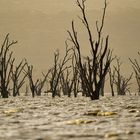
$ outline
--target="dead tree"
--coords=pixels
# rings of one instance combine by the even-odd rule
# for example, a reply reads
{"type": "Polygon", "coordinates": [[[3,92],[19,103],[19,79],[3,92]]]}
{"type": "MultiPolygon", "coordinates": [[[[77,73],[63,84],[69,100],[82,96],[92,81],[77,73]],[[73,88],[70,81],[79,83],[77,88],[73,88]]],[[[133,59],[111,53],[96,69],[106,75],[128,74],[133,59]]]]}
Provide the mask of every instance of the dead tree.
{"type": "Polygon", "coordinates": [[[72,60],[72,66],[69,68],[73,69],[70,71],[68,67],[65,71],[62,72],[60,80],[61,86],[61,87],[63,94],[69,96],[67,97],[71,97],[72,92],[74,95],[74,97],[77,97],[78,92],[80,92],[79,87],[80,82],[79,79],[79,74],[77,69],[77,65],[75,63],[75,58],[73,55],[72,60]]]}
{"type": "Polygon", "coordinates": [[[43,80],[39,79],[35,80],[33,80],[33,66],[31,65],[30,67],[26,61],[27,69],[28,70],[24,70],[28,77],[29,81],[29,85],[32,95],[32,97],[35,97],[35,95],[40,96],[45,83],[48,76],[50,72],[50,69],[47,73],[47,74],[44,75],[43,73],[44,79],[43,80]]]}
{"type": "Polygon", "coordinates": [[[52,93],[52,97],[53,97],[57,96],[55,95],[60,96],[60,86],[59,88],[61,73],[62,75],[63,71],[67,69],[68,67],[64,65],[71,59],[71,55],[69,55],[69,54],[71,50],[72,49],[68,49],[68,45],[66,41],[66,49],[65,54],[62,60],[60,59],[60,55],[58,49],[54,54],[54,65],[52,69],[51,70],[50,85],[50,90],[52,93]]]}
{"type": "Polygon", "coordinates": [[[87,70],[85,70],[84,65],[82,58],[81,49],[81,45],[80,43],[78,34],[75,28],[75,25],[73,20],[72,23],[72,31],[68,31],[68,32],[70,39],[70,40],[74,46],[76,52],[75,52],[77,56],[76,59],[79,70],[80,75],[83,86],[85,88],[85,92],[90,96],[91,100],[95,100],[99,99],[100,92],[102,87],[102,84],[105,78],[109,68],[110,64],[112,60],[112,51],[109,50],[108,46],[108,42],[109,36],[106,36],[105,41],[104,40],[103,36],[102,38],[102,33],[104,25],[104,23],[106,12],[107,4],[106,0],[105,1],[105,3],[102,18],[100,26],[99,27],[98,21],[96,22],[97,36],[97,40],[93,38],[92,30],[89,24],[86,14],[86,8],[85,4],[86,0],[77,0],[77,4],[80,9],[82,13],[82,17],[80,17],[81,20],[87,32],[87,33],[89,40],[88,40],[90,45],[89,48],[91,51],[91,57],[89,57],[86,62],[88,66],[87,70]]]}
{"type": "Polygon", "coordinates": [[[27,74],[29,81],[29,85],[32,95],[32,97],[35,97],[36,89],[37,84],[39,80],[37,79],[34,83],[33,78],[33,66],[31,65],[30,67],[27,63],[27,71],[25,71],[25,74],[27,74]]]}
{"type": "MultiPolygon", "coordinates": [[[[135,73],[135,77],[137,82],[138,88],[138,93],[140,96],[140,65],[136,59],[133,60],[129,58],[130,61],[132,65],[132,67],[135,73]]],[[[140,55],[140,53],[138,52],[139,57],[140,55]]]]}
{"type": "MultiPolygon", "coordinates": [[[[11,72],[11,77],[13,85],[13,95],[14,97],[18,95],[20,95],[19,91],[25,82],[25,79],[27,76],[28,75],[23,73],[24,68],[26,65],[26,64],[23,59],[19,64],[19,65],[15,67],[15,71],[14,68],[14,66],[11,72]]],[[[12,63],[11,65],[13,65],[12,63]]]]}
{"type": "Polygon", "coordinates": [[[12,58],[13,52],[11,51],[10,50],[11,47],[17,43],[17,41],[14,41],[10,42],[9,39],[9,34],[7,34],[1,47],[0,54],[0,79],[1,81],[0,86],[1,90],[0,88],[2,98],[8,98],[9,96],[9,91],[8,93],[9,85],[11,78],[10,76],[12,71],[13,65],[13,64],[15,60],[16,59],[12,58]]]}
{"type": "Polygon", "coordinates": [[[121,64],[120,59],[117,58],[116,61],[117,59],[117,65],[115,66],[114,67],[115,72],[113,73],[115,73],[113,79],[114,79],[114,83],[117,89],[117,94],[120,95],[126,95],[126,92],[129,92],[130,94],[130,86],[129,88],[130,84],[131,83],[129,83],[132,78],[133,73],[128,77],[130,78],[125,78],[121,73],[121,68],[122,62],[121,64]]]}
{"type": "Polygon", "coordinates": [[[60,80],[61,87],[63,94],[64,95],[68,95],[66,96],[71,97],[72,90],[73,86],[73,81],[69,76],[70,74],[69,69],[64,70],[67,71],[65,73],[63,72],[61,73],[60,80]]]}
{"type": "Polygon", "coordinates": [[[39,97],[41,95],[43,87],[44,87],[45,83],[47,80],[49,74],[51,70],[48,70],[48,72],[46,74],[42,73],[44,77],[43,81],[41,78],[39,81],[36,88],[36,93],[39,97]]]}
{"type": "MultiPolygon", "coordinates": [[[[53,93],[52,94],[52,98],[53,97],[57,96],[55,95],[60,96],[60,92],[58,92],[59,90],[59,84],[55,82],[57,82],[57,79],[60,79],[56,77],[58,77],[58,70],[59,56],[60,55],[58,49],[54,54],[54,65],[52,69],[51,70],[51,74],[49,82],[50,84],[50,88],[49,92],[53,93]]],[[[58,81],[59,83],[59,80],[58,81]]]]}
{"type": "MultiPolygon", "coordinates": [[[[88,57],[83,58],[86,60],[86,61],[83,66],[85,67],[83,67],[85,72],[88,73],[89,73],[88,76],[88,80],[91,81],[91,76],[89,75],[92,75],[92,71],[90,62],[93,61],[89,59],[91,58],[88,57]]],[[[106,79],[104,78],[102,81],[100,91],[100,95],[103,96],[104,96],[104,92],[105,82],[106,79]]],[[[84,96],[85,94],[88,98],[89,96],[88,92],[87,94],[86,91],[84,91],[85,90],[83,86],[82,86],[84,93],[84,96]]],[[[99,75],[101,73],[97,73],[99,77],[99,75]]],[[[101,52],[100,51],[100,53],[101,53],[101,52]]],[[[108,71],[107,70],[107,72],[108,72],[108,71]]]]}

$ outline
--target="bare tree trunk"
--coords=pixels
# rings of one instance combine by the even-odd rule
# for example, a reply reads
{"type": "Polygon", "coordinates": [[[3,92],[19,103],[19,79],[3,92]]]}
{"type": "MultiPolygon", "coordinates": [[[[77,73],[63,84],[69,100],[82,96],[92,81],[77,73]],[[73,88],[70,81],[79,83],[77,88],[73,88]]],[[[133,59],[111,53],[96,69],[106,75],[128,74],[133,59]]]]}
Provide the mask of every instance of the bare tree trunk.
{"type": "Polygon", "coordinates": [[[101,84],[100,95],[103,96],[104,96],[104,90],[105,84],[105,80],[104,78],[101,84]]]}
{"type": "Polygon", "coordinates": [[[115,76],[115,71],[112,72],[111,70],[111,66],[109,69],[109,72],[110,84],[112,96],[115,96],[114,89],[114,82],[115,78],[114,80],[115,76]]]}

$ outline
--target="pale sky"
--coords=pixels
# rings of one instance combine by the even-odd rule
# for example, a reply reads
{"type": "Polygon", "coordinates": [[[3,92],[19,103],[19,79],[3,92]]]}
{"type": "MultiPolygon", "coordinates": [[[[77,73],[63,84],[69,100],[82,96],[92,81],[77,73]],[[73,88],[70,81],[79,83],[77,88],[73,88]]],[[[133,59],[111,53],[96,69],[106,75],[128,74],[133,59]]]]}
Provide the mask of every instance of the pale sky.
{"type": "MultiPolygon", "coordinates": [[[[15,48],[14,54],[19,59],[26,57],[35,67],[37,72],[45,71],[47,66],[52,64],[52,59],[54,50],[58,48],[63,52],[65,39],[68,37],[66,30],[71,29],[71,20],[73,19],[77,21],[77,17],[79,10],[75,3],[75,0],[0,0],[0,41],[1,43],[5,34],[9,32],[12,39],[18,40],[18,44],[15,48]]],[[[116,54],[122,58],[125,63],[127,68],[128,62],[128,57],[136,58],[136,54],[140,47],[140,0],[108,0],[108,6],[106,19],[105,30],[105,34],[110,34],[110,47],[114,49],[116,54]]],[[[87,0],[87,9],[90,22],[94,25],[97,18],[99,20],[100,14],[102,11],[104,0],[87,0]]],[[[82,40],[84,40],[85,33],[83,31],[81,35],[82,40]]],[[[79,31],[82,29],[78,26],[79,31]]],[[[128,72],[128,73],[132,70],[130,68],[128,72]]]]}
{"type": "MultiPolygon", "coordinates": [[[[0,11],[8,10],[9,8],[12,9],[13,7],[13,10],[22,9],[26,10],[27,9],[34,10],[38,10],[43,12],[47,14],[57,14],[58,12],[67,11],[72,11],[78,9],[75,6],[76,0],[1,0],[0,3],[0,11]]],[[[118,10],[128,8],[136,8],[140,9],[140,1],[138,0],[108,0],[109,6],[108,10],[118,10]]],[[[102,7],[104,0],[87,0],[88,9],[98,9],[102,7]]]]}

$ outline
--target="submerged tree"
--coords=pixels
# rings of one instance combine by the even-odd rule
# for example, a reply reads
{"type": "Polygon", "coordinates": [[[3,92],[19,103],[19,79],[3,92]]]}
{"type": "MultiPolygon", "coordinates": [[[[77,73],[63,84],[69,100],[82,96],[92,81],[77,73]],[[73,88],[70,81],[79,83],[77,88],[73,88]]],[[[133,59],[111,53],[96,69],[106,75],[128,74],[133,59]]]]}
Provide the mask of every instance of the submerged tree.
{"type": "Polygon", "coordinates": [[[70,73],[69,68],[68,70],[67,68],[65,73],[63,72],[61,73],[60,80],[61,87],[63,94],[63,95],[67,95],[69,98],[71,95],[73,86],[73,82],[71,78],[70,77],[70,73]]]}
{"type": "Polygon", "coordinates": [[[83,63],[81,51],[81,45],[80,43],[78,34],[75,28],[75,25],[73,20],[72,23],[72,31],[68,31],[69,36],[72,43],[74,47],[76,63],[78,67],[78,71],[79,71],[82,84],[83,89],[84,87],[84,92],[92,99],[90,100],[95,100],[99,99],[100,92],[102,88],[103,84],[104,81],[109,68],[110,64],[112,60],[112,52],[108,47],[108,42],[109,36],[106,36],[105,39],[103,38],[102,33],[104,25],[105,15],[106,15],[107,1],[105,0],[103,13],[101,21],[101,22],[100,26],[97,20],[96,24],[97,38],[96,40],[93,36],[92,30],[89,24],[86,13],[86,8],[85,4],[86,0],[77,0],[77,4],[81,11],[82,15],[80,18],[87,32],[87,33],[89,40],[88,40],[90,45],[89,48],[91,51],[91,57],[88,57],[87,61],[84,63],[83,63]]]}
{"type": "MultiPolygon", "coordinates": [[[[137,82],[138,88],[138,93],[140,96],[140,65],[136,59],[133,60],[129,58],[130,61],[132,65],[133,69],[135,73],[135,77],[137,82]]],[[[140,53],[138,52],[139,57],[140,55],[140,53]]]]}
{"type": "Polygon", "coordinates": [[[13,66],[13,64],[15,60],[16,59],[12,58],[13,52],[11,51],[10,50],[11,47],[17,43],[17,41],[14,41],[10,42],[9,39],[9,34],[7,34],[1,47],[0,54],[0,81],[1,81],[0,85],[0,89],[2,98],[8,98],[9,96],[9,85],[11,78],[10,76],[12,72],[13,66]]]}
{"type": "Polygon", "coordinates": [[[72,65],[70,67],[66,68],[66,70],[62,72],[60,80],[61,87],[63,94],[69,96],[67,97],[71,97],[72,94],[74,94],[74,97],[77,97],[78,92],[80,92],[79,87],[80,82],[79,78],[79,74],[77,69],[77,65],[75,63],[75,58],[73,55],[71,60],[72,65]]]}
{"type": "Polygon", "coordinates": [[[33,77],[33,66],[31,66],[33,65],[29,66],[26,60],[27,70],[24,70],[25,74],[27,74],[29,81],[29,86],[32,94],[32,98],[33,97],[37,96],[35,95],[40,96],[43,88],[45,84],[47,78],[50,72],[50,70],[48,70],[47,74],[43,74],[43,81],[42,79],[38,79],[34,80],[33,77]]]}
{"type": "Polygon", "coordinates": [[[66,42],[66,48],[64,57],[63,57],[61,61],[60,56],[58,49],[54,54],[54,65],[51,70],[51,75],[49,83],[50,81],[50,90],[48,90],[52,93],[52,97],[59,96],[60,96],[60,80],[63,73],[68,67],[67,65],[66,67],[66,63],[71,59],[71,55],[69,55],[69,54],[71,50],[72,49],[68,49],[68,45],[66,41],[65,44],[66,42]]]}
{"type": "Polygon", "coordinates": [[[72,78],[73,86],[73,90],[72,90],[75,98],[76,96],[77,98],[77,96],[80,91],[80,75],[79,74],[77,65],[75,61],[75,56],[73,56],[72,59],[72,78]]]}
{"type": "Polygon", "coordinates": [[[113,74],[112,72],[110,75],[112,77],[112,81],[115,85],[117,89],[117,94],[120,95],[126,95],[126,92],[129,92],[130,94],[130,81],[132,78],[133,73],[127,78],[122,75],[121,71],[121,67],[122,63],[121,63],[119,58],[116,58],[117,64],[118,65],[114,66],[113,74]]]}
{"type": "MultiPolygon", "coordinates": [[[[24,74],[24,70],[23,72],[25,65],[26,67],[26,64],[24,60],[22,60],[19,64],[19,65],[15,67],[15,70],[13,66],[12,66],[13,68],[11,73],[11,77],[13,85],[13,95],[14,97],[21,94],[19,92],[21,91],[19,91],[25,82],[25,77],[26,79],[27,74],[24,74]]],[[[10,64],[12,65],[14,64],[10,64]]]]}

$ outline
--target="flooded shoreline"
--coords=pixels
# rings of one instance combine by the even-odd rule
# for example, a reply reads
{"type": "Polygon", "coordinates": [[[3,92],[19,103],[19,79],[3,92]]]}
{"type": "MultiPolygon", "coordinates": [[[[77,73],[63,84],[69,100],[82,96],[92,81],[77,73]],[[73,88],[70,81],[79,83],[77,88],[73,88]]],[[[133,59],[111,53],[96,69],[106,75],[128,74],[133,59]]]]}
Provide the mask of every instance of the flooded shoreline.
{"type": "Polygon", "coordinates": [[[0,99],[0,140],[12,140],[10,139],[19,140],[66,140],[95,140],[99,139],[128,140],[138,140],[140,136],[140,96],[134,96],[126,95],[128,96],[105,97],[101,97],[100,100],[92,101],[88,98],[82,97],[75,98],[61,97],[62,98],[57,97],[53,99],[49,96],[42,96],[33,98],[28,96],[18,97],[15,98],[11,97],[7,99],[0,99]]]}

